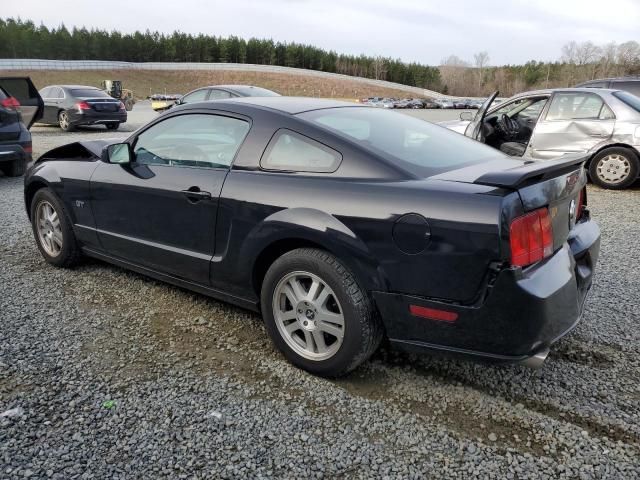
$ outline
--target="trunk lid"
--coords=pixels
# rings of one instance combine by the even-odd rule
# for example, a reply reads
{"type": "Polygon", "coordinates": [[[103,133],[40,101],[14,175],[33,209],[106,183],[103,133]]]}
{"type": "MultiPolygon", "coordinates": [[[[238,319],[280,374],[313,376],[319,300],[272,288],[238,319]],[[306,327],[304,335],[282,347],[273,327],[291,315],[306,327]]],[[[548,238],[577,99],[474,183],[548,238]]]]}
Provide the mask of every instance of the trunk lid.
{"type": "MultiPolygon", "coordinates": [[[[518,192],[525,213],[544,207],[549,209],[554,235],[554,248],[559,248],[566,240],[577,219],[580,192],[586,184],[588,178],[582,164],[588,159],[582,154],[569,154],[552,161],[525,161],[517,159],[501,158],[481,164],[444,173],[429,178],[433,180],[441,180],[492,186],[518,192]]],[[[509,217],[506,221],[513,220],[509,217]]]]}
{"type": "Polygon", "coordinates": [[[21,115],[22,120],[27,129],[28,129],[43,116],[44,108],[44,102],[35,86],[29,77],[0,77],[0,87],[9,95],[17,99],[21,106],[17,108],[21,115]]]}
{"type": "Polygon", "coordinates": [[[80,100],[84,101],[90,106],[92,110],[99,112],[111,112],[111,113],[119,111],[120,105],[120,101],[110,98],[80,98],[80,100]]]}

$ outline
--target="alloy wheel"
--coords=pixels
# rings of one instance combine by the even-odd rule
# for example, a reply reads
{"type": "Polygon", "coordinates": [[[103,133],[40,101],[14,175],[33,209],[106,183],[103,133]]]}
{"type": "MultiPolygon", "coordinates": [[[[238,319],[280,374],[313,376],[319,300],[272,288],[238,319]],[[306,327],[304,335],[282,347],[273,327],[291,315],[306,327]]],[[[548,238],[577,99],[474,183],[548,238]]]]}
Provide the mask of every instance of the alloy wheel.
{"type": "Polygon", "coordinates": [[[601,158],[596,166],[596,173],[601,181],[608,184],[615,184],[623,182],[629,176],[631,169],[631,165],[628,158],[621,154],[616,153],[612,153],[601,158]]]}
{"type": "Polygon", "coordinates": [[[343,311],[335,294],[326,282],[316,275],[308,272],[297,271],[285,275],[278,283],[274,291],[272,304],[275,322],[281,336],[290,347],[300,355],[308,360],[321,361],[330,358],[339,350],[344,338],[345,321],[343,311]]]}
{"type": "Polygon", "coordinates": [[[48,201],[42,201],[37,208],[36,217],[38,238],[41,245],[45,252],[52,257],[57,257],[61,252],[63,245],[63,236],[59,217],[54,207],[48,201]]]}
{"type": "Polygon", "coordinates": [[[68,114],[65,112],[61,112],[59,116],[59,121],[60,127],[64,130],[66,130],[69,126],[69,121],[68,114]]]}

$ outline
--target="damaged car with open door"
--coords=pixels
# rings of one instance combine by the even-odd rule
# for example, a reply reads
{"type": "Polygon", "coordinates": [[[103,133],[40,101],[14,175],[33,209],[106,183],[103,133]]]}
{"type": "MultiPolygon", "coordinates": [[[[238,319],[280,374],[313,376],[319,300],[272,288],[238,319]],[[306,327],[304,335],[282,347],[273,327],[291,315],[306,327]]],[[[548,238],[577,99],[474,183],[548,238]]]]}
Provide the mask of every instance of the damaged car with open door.
{"type": "Polygon", "coordinates": [[[32,125],[43,116],[43,100],[29,77],[0,77],[0,169],[5,175],[14,177],[22,175],[25,171],[26,167],[32,160],[32,140],[29,130],[32,125]]]}
{"type": "Polygon", "coordinates": [[[554,160],[566,154],[583,154],[586,160],[585,165],[592,181],[603,188],[618,189],[627,188],[637,180],[640,172],[640,98],[621,90],[577,88],[532,91],[519,94],[497,105],[493,104],[498,91],[490,97],[474,116],[469,112],[462,112],[460,121],[444,122],[441,125],[482,142],[512,156],[530,160],[554,160]]]}

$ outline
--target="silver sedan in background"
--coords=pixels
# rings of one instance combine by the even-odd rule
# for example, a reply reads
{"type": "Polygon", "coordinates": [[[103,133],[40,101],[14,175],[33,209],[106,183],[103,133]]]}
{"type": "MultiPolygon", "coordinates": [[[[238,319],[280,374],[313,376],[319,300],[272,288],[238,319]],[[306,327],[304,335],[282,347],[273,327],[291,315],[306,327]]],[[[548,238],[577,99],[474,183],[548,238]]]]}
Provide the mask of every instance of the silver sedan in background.
{"type": "Polygon", "coordinates": [[[640,98],[620,90],[581,88],[569,88],[532,91],[519,94],[497,105],[493,104],[497,92],[487,99],[475,115],[470,112],[463,112],[459,121],[440,123],[442,125],[494,147],[509,155],[537,160],[551,160],[568,153],[584,153],[588,159],[586,164],[592,181],[604,188],[619,189],[627,188],[638,178],[640,170],[640,98]]]}

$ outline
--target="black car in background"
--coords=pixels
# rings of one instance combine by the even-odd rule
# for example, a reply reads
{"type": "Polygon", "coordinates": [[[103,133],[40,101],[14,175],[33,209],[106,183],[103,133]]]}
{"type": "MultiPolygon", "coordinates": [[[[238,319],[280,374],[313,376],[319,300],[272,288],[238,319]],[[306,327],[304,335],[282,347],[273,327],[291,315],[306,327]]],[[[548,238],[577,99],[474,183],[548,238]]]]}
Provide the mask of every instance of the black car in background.
{"type": "Polygon", "coordinates": [[[42,116],[43,108],[43,102],[36,88],[28,77],[6,77],[0,79],[0,169],[6,176],[19,176],[23,174],[27,165],[32,159],[32,143],[29,127],[42,116]]]}
{"type": "Polygon", "coordinates": [[[74,85],[51,85],[40,90],[40,94],[44,101],[44,113],[40,123],[59,125],[63,131],[73,131],[77,126],[92,125],[105,125],[108,130],[117,130],[120,124],[127,122],[127,114],[125,106],[121,101],[113,98],[101,89],[92,86],[74,85]]]}
{"type": "Polygon", "coordinates": [[[640,77],[620,77],[616,78],[597,79],[589,81],[576,85],[576,87],[597,88],[601,88],[623,90],[639,97],[640,97],[640,77]]]}
{"type": "Polygon", "coordinates": [[[411,116],[352,103],[308,98],[270,97],[194,103],[171,109],[131,135],[126,141],[99,140],[71,143],[43,154],[26,175],[25,200],[37,245],[47,263],[68,268],[85,254],[262,313],[269,336],[291,362],[318,375],[337,376],[354,369],[376,350],[385,336],[396,346],[412,350],[439,350],[505,362],[526,361],[539,366],[553,343],[571,330],[579,320],[598,257],[600,233],[586,208],[584,158],[575,155],[552,162],[529,162],[509,157],[479,142],[411,116]]]}
{"type": "Polygon", "coordinates": [[[175,102],[175,106],[190,103],[211,100],[216,100],[243,97],[268,97],[279,96],[281,95],[271,90],[259,87],[247,85],[217,85],[213,86],[201,87],[186,94],[175,102]]]}

